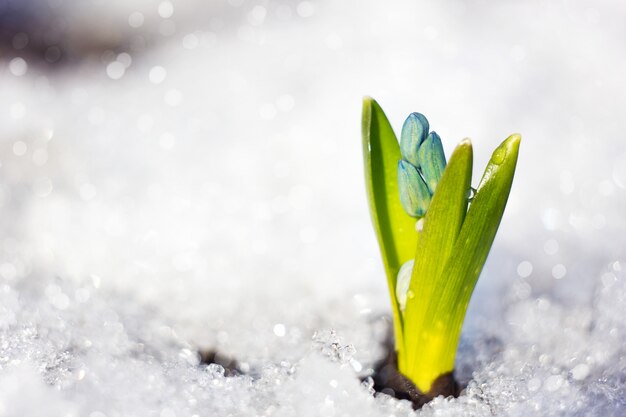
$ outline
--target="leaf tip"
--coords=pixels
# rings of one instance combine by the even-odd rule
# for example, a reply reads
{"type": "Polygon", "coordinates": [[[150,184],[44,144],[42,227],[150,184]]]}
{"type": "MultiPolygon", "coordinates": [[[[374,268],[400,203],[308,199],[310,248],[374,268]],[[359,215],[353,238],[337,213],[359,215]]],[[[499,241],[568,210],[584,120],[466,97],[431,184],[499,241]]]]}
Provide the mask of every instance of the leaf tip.
{"type": "Polygon", "coordinates": [[[515,133],[511,135],[505,140],[505,142],[509,148],[509,149],[514,148],[518,148],[521,141],[521,134],[517,133],[515,133]]]}
{"type": "Polygon", "coordinates": [[[366,109],[370,109],[375,108],[380,111],[382,112],[382,109],[378,103],[373,97],[369,96],[365,95],[367,96],[363,96],[363,108],[366,109]]]}
{"type": "Polygon", "coordinates": [[[491,161],[497,165],[503,164],[505,160],[509,160],[513,161],[514,166],[517,159],[517,157],[521,140],[521,134],[512,134],[506,139],[494,150],[491,161]]]}
{"type": "Polygon", "coordinates": [[[471,156],[473,156],[473,146],[471,140],[468,138],[464,138],[457,146],[455,150],[454,149],[455,154],[457,151],[463,154],[467,154],[471,156]]]}
{"type": "Polygon", "coordinates": [[[459,144],[458,146],[461,147],[472,147],[472,143],[470,138],[464,138],[459,144]]]}

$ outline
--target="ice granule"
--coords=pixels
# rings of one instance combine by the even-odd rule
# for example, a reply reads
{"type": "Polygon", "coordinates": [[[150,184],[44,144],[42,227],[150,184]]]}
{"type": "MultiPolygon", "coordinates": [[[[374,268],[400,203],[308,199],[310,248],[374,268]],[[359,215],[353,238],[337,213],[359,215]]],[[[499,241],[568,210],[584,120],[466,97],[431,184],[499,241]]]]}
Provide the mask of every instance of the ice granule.
{"type": "Polygon", "coordinates": [[[319,350],[321,354],[328,357],[333,361],[343,364],[347,363],[351,361],[356,350],[353,345],[348,345],[342,346],[339,338],[335,330],[329,329],[323,330],[314,333],[312,338],[314,346],[319,350]]]}

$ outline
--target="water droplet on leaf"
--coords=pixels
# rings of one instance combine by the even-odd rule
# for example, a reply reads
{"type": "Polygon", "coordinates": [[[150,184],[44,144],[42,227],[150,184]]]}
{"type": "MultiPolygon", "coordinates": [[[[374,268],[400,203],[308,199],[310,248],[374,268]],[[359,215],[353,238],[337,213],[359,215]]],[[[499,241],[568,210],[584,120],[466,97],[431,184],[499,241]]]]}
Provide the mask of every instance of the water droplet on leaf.
{"type": "Polygon", "coordinates": [[[499,165],[503,163],[507,153],[505,147],[501,146],[494,151],[494,152],[492,156],[491,161],[496,164],[499,165]]]}
{"type": "Polygon", "coordinates": [[[476,194],[477,190],[475,188],[471,187],[468,191],[467,194],[467,198],[470,203],[474,198],[476,194]]]}

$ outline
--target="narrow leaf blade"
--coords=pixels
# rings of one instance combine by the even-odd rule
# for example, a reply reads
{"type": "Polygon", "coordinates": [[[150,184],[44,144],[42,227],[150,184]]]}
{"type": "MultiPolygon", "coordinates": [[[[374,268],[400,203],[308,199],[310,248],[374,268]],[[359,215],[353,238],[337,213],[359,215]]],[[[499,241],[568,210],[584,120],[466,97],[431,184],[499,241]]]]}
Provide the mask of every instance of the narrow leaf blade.
{"type": "Polygon", "coordinates": [[[473,152],[471,142],[465,139],[455,149],[438,185],[424,222],[424,227],[417,244],[414,267],[409,290],[413,297],[408,297],[405,313],[405,344],[407,351],[407,368],[403,370],[411,377],[418,387],[425,392],[430,389],[431,377],[430,363],[419,362],[419,369],[415,370],[416,364],[427,335],[422,332],[423,324],[428,318],[425,314],[430,304],[434,303],[448,277],[442,276],[443,269],[451,256],[453,248],[467,212],[468,194],[471,183],[473,152]]]}
{"type": "Polygon", "coordinates": [[[389,122],[382,109],[374,99],[366,97],[363,103],[362,126],[362,133],[366,186],[371,216],[380,247],[387,277],[392,305],[396,349],[400,355],[403,346],[401,317],[395,292],[397,274],[402,264],[413,258],[418,235],[415,230],[415,220],[405,213],[400,202],[397,178],[397,166],[401,156],[398,142],[389,122]]]}
{"type": "Polygon", "coordinates": [[[445,284],[440,294],[424,314],[431,319],[423,323],[423,331],[431,336],[427,349],[421,352],[424,361],[436,356],[440,374],[452,371],[461,329],[472,292],[489,253],[502,217],[510,191],[515,171],[521,137],[515,134],[506,139],[494,152],[488,164],[474,198],[471,203],[450,257],[444,268],[442,276],[445,280],[445,284]]]}

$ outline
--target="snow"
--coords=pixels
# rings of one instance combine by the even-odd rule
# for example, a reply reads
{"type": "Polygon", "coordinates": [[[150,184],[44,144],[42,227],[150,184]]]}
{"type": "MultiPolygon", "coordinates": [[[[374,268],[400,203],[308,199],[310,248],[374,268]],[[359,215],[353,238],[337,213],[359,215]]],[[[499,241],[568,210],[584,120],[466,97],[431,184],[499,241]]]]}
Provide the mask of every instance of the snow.
{"type": "Polygon", "coordinates": [[[397,131],[410,111],[424,112],[440,134],[448,154],[463,137],[472,137],[475,151],[475,185],[495,145],[513,132],[523,133],[519,165],[505,217],[471,303],[457,357],[456,374],[467,390],[457,399],[438,398],[415,414],[426,416],[621,416],[626,411],[626,261],[625,257],[626,150],[623,110],[626,106],[626,57],[623,44],[626,6],[611,1],[483,2],[441,2],[307,1],[133,2],[47,2],[69,22],[59,43],[65,54],[58,64],[54,50],[46,52],[47,65],[26,47],[23,34],[4,43],[0,68],[0,416],[218,416],[413,416],[410,403],[372,392],[367,372],[384,354],[383,342],[390,327],[387,289],[365,199],[360,143],[360,99],[367,94],[379,100],[397,131]],[[236,359],[246,374],[226,378],[220,365],[199,365],[198,349],[214,349],[236,359]],[[97,52],[81,60],[84,45],[91,45],[97,52]],[[112,44],[104,41],[109,33],[121,34],[112,44]]]}

